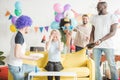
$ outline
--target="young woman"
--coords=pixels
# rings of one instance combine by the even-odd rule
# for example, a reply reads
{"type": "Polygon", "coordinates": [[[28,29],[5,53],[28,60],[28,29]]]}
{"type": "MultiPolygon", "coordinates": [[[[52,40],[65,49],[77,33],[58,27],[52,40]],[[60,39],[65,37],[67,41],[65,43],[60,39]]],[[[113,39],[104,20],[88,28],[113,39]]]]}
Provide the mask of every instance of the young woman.
{"type": "Polygon", "coordinates": [[[70,19],[66,17],[62,19],[61,19],[59,32],[60,30],[62,37],[61,39],[63,43],[64,41],[64,46],[66,50],[65,49],[65,53],[70,53],[70,48],[72,36],[73,25],[72,27],[71,23],[71,19],[70,19]]]}

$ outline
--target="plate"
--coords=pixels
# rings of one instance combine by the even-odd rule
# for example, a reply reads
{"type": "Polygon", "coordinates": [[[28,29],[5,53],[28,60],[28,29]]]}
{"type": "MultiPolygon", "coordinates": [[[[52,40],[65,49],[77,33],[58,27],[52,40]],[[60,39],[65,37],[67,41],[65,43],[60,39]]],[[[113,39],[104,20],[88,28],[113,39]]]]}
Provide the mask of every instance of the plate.
{"type": "Polygon", "coordinates": [[[30,56],[39,57],[37,56],[41,57],[44,57],[44,55],[40,53],[32,53],[34,54],[30,54],[30,56]]]}

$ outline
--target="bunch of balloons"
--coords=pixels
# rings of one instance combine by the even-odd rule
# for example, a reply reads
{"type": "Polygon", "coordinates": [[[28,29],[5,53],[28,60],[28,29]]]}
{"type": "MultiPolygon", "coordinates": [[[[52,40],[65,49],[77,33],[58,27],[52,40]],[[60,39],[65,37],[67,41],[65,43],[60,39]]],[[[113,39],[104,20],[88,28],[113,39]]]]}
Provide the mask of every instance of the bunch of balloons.
{"type": "Polygon", "coordinates": [[[12,24],[10,26],[10,31],[12,32],[16,32],[17,30],[15,24],[15,23],[17,19],[17,17],[16,16],[12,16],[11,22],[12,24]]]}
{"type": "Polygon", "coordinates": [[[12,32],[16,32],[17,30],[15,25],[16,19],[17,21],[17,16],[20,16],[22,14],[21,3],[18,1],[16,1],[15,4],[15,8],[14,12],[16,16],[12,16],[11,21],[12,24],[10,26],[10,31],[12,32]]]}
{"type": "Polygon", "coordinates": [[[77,26],[77,22],[74,17],[75,17],[75,16],[71,9],[72,9],[71,5],[69,4],[67,4],[63,6],[59,3],[55,3],[53,7],[53,8],[55,12],[54,11],[55,17],[55,21],[52,22],[50,26],[51,26],[51,29],[59,29],[59,24],[61,19],[65,17],[69,17],[67,18],[71,19],[72,25],[73,27],[77,26]]]}
{"type": "Polygon", "coordinates": [[[15,6],[15,8],[14,12],[16,16],[20,16],[22,12],[21,5],[22,4],[18,1],[16,1],[15,6]]]}

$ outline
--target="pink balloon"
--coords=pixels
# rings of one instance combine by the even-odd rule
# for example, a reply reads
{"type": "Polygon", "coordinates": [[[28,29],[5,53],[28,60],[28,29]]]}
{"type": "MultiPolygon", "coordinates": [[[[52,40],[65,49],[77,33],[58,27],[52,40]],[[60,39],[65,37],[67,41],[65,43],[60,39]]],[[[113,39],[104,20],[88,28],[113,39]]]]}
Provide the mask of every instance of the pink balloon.
{"type": "Polygon", "coordinates": [[[55,11],[55,12],[60,13],[64,12],[62,11],[64,10],[62,5],[58,3],[54,4],[54,7],[53,7],[55,11]]]}
{"type": "Polygon", "coordinates": [[[69,10],[71,10],[71,5],[70,4],[66,4],[64,7],[64,11],[69,10]]]}
{"type": "Polygon", "coordinates": [[[17,19],[17,17],[13,16],[11,20],[12,24],[16,24],[15,23],[17,19]]]}
{"type": "Polygon", "coordinates": [[[71,46],[71,50],[75,50],[75,45],[71,45],[70,48],[71,46]]]}
{"type": "Polygon", "coordinates": [[[55,21],[57,22],[61,22],[59,21],[64,17],[63,14],[59,13],[55,16],[55,21]]]}

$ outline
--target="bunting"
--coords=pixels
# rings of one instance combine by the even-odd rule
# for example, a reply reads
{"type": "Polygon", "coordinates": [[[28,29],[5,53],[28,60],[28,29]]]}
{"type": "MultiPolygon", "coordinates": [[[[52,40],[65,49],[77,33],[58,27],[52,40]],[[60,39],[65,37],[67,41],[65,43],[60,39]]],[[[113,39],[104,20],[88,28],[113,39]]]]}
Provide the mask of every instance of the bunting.
{"type": "Polygon", "coordinates": [[[35,32],[38,32],[39,27],[34,27],[35,32]]]}
{"type": "Polygon", "coordinates": [[[45,29],[48,33],[48,28],[50,27],[46,26],[45,25],[45,29]]]}
{"type": "Polygon", "coordinates": [[[9,17],[9,20],[12,19],[13,16],[11,14],[9,17]]]}
{"type": "Polygon", "coordinates": [[[43,27],[39,27],[40,32],[42,32],[43,31],[43,27]]]}
{"type": "Polygon", "coordinates": [[[9,10],[8,12],[7,10],[5,16],[9,16],[10,14],[9,10]]]}
{"type": "Polygon", "coordinates": [[[49,26],[37,27],[36,25],[34,28],[35,33],[36,32],[38,32],[38,30],[42,33],[44,29],[48,32],[49,28],[49,26]]]}

